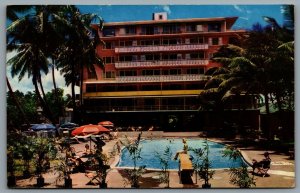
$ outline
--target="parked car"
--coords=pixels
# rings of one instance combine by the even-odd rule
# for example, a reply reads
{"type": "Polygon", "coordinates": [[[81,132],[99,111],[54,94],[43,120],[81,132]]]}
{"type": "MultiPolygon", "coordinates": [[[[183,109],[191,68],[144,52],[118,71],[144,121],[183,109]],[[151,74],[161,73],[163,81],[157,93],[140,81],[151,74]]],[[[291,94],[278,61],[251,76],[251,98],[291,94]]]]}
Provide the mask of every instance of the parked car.
{"type": "Polygon", "coordinates": [[[63,137],[64,136],[70,136],[71,132],[76,128],[79,126],[79,125],[75,123],[67,122],[68,123],[64,123],[59,126],[58,130],[59,136],[63,137]]]}

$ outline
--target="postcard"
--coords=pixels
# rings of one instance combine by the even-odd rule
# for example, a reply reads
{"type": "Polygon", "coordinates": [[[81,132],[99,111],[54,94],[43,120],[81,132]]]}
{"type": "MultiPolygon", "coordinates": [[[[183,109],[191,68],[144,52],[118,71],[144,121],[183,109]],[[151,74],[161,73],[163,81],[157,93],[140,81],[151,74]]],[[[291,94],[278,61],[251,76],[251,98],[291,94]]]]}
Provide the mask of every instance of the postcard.
{"type": "Polygon", "coordinates": [[[284,4],[244,5],[7,5],[6,37],[7,129],[7,188],[24,189],[39,188],[43,189],[114,188],[156,189],[266,188],[295,188],[295,95],[294,56],[295,28],[294,5],[284,4]]]}

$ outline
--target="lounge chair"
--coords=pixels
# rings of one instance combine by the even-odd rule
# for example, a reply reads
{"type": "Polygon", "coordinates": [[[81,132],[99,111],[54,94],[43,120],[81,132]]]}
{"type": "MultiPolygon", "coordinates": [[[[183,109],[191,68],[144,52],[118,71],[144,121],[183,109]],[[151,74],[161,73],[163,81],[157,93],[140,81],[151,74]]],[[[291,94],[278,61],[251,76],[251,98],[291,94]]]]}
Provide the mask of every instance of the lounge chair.
{"type": "Polygon", "coordinates": [[[266,177],[264,176],[269,175],[268,172],[268,171],[270,168],[271,160],[263,160],[265,161],[261,161],[259,166],[255,168],[257,168],[258,169],[257,174],[262,175],[262,177],[266,177]]]}

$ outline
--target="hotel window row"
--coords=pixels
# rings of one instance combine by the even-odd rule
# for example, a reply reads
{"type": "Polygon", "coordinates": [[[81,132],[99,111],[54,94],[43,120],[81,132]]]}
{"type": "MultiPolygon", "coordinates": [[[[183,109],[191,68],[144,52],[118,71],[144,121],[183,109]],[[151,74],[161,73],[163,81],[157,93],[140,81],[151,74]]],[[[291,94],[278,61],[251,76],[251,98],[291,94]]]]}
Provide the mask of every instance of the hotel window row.
{"type": "Polygon", "coordinates": [[[119,41],[111,42],[107,41],[103,46],[103,49],[113,49],[116,47],[123,47],[142,46],[151,46],[170,45],[176,45],[195,44],[204,44],[217,45],[221,45],[222,43],[222,38],[216,37],[206,37],[200,36],[202,37],[182,38],[163,38],[159,39],[143,40],[133,40],[119,41]]]}
{"type": "Polygon", "coordinates": [[[103,31],[103,36],[105,37],[120,35],[145,35],[166,34],[176,34],[181,33],[202,32],[222,32],[222,27],[221,23],[215,22],[211,22],[213,23],[202,23],[174,24],[155,25],[151,25],[129,26],[121,26],[117,28],[115,27],[106,27],[103,31]]]}
{"type": "MultiPolygon", "coordinates": [[[[130,76],[140,76],[165,75],[175,75],[194,74],[204,74],[204,68],[199,67],[197,68],[177,69],[155,69],[137,70],[121,70],[117,73],[119,77],[130,76]]],[[[115,78],[115,71],[106,71],[105,74],[106,78],[115,78]]]]}
{"type": "Polygon", "coordinates": [[[201,84],[192,83],[194,84],[173,84],[175,83],[168,84],[162,83],[164,84],[158,84],[130,85],[121,85],[115,86],[107,85],[91,84],[87,84],[86,87],[86,91],[89,92],[108,92],[127,91],[138,91],[138,90],[142,91],[146,91],[165,90],[191,90],[204,88],[202,87],[205,85],[201,84]]]}
{"type": "Polygon", "coordinates": [[[115,57],[104,57],[103,60],[105,63],[106,64],[114,63],[116,58],[117,63],[118,62],[131,62],[136,61],[134,62],[143,61],[163,61],[176,60],[187,59],[185,60],[194,59],[202,59],[209,58],[209,54],[205,54],[205,52],[201,51],[197,52],[194,52],[182,54],[171,54],[173,53],[167,54],[157,54],[137,55],[125,55],[114,58],[115,57]]]}

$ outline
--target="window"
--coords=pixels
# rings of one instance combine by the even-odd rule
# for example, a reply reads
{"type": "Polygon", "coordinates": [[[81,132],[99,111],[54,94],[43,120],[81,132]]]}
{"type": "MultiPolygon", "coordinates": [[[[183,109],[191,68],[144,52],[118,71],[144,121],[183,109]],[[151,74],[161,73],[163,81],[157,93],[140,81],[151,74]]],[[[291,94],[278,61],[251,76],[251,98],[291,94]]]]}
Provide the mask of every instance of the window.
{"type": "Polygon", "coordinates": [[[163,15],[159,15],[159,20],[162,20],[163,19],[163,15]]]}
{"type": "Polygon", "coordinates": [[[201,51],[196,53],[191,53],[190,55],[190,59],[203,59],[204,57],[204,53],[205,52],[201,51]]]}
{"type": "Polygon", "coordinates": [[[212,38],[212,45],[219,45],[219,38],[212,38]]]}
{"type": "Polygon", "coordinates": [[[114,42],[105,42],[104,46],[102,47],[105,49],[114,49],[115,45],[114,42]]]}
{"type": "Polygon", "coordinates": [[[196,26],[193,24],[188,24],[190,25],[186,25],[186,31],[188,32],[192,32],[196,31],[196,26]]]}
{"type": "Polygon", "coordinates": [[[115,72],[113,71],[108,71],[106,72],[105,73],[105,77],[108,78],[115,78],[115,72]]]}
{"type": "Polygon", "coordinates": [[[88,70],[88,79],[97,79],[97,76],[95,71],[93,70],[88,70]]]}
{"type": "Polygon", "coordinates": [[[169,45],[180,44],[181,43],[180,39],[163,39],[163,45],[169,45]]]}
{"type": "Polygon", "coordinates": [[[153,35],[155,32],[155,27],[153,26],[142,26],[141,30],[141,34],[144,35],[153,35]]]}
{"type": "Polygon", "coordinates": [[[200,42],[200,44],[204,43],[204,38],[202,37],[198,37],[194,38],[191,38],[190,40],[190,44],[199,44],[200,42]]]}
{"type": "Polygon", "coordinates": [[[187,74],[204,74],[204,69],[202,68],[190,68],[192,69],[187,69],[187,74]]]}
{"type": "Polygon", "coordinates": [[[158,26],[154,26],[154,34],[159,34],[159,27],[158,26]]]}
{"type": "Polygon", "coordinates": [[[137,55],[133,55],[132,57],[132,61],[138,61],[138,56],[137,55]]]}
{"type": "Polygon", "coordinates": [[[208,31],[211,32],[221,32],[221,24],[219,23],[211,23],[209,24],[208,25],[208,31]]]}
{"type": "Polygon", "coordinates": [[[96,84],[87,84],[86,87],[86,92],[96,92],[96,84]]]}
{"type": "Polygon", "coordinates": [[[136,34],[136,27],[134,26],[129,26],[125,27],[125,33],[129,35],[134,34],[136,34]]]}
{"type": "Polygon", "coordinates": [[[119,59],[121,61],[133,61],[133,56],[129,55],[125,55],[127,56],[120,56],[119,59]]]}
{"type": "Polygon", "coordinates": [[[165,60],[177,60],[178,59],[178,55],[176,54],[170,54],[166,55],[162,55],[162,59],[165,60]]]}
{"type": "Polygon", "coordinates": [[[160,70],[142,70],[142,75],[145,76],[151,75],[149,76],[154,75],[160,75],[160,70]]]}
{"type": "Polygon", "coordinates": [[[197,24],[196,29],[198,32],[202,32],[203,30],[203,25],[198,25],[197,24]]]}
{"type": "Polygon", "coordinates": [[[115,36],[115,29],[110,27],[108,28],[104,28],[103,31],[103,36],[115,36]]]}
{"type": "Polygon", "coordinates": [[[165,34],[180,33],[180,26],[178,25],[166,25],[164,26],[163,27],[163,33],[165,34]]]}
{"type": "Polygon", "coordinates": [[[129,70],[125,71],[121,71],[119,72],[119,76],[136,76],[137,75],[137,71],[129,70]]]}
{"type": "Polygon", "coordinates": [[[169,73],[170,71],[170,75],[177,75],[181,74],[181,69],[170,69],[169,73]]]}
{"type": "Polygon", "coordinates": [[[132,46],[133,45],[133,41],[121,41],[120,44],[121,47],[125,47],[132,46]]]}
{"type": "Polygon", "coordinates": [[[106,64],[114,63],[114,57],[104,57],[104,59],[103,59],[106,64]]]}

